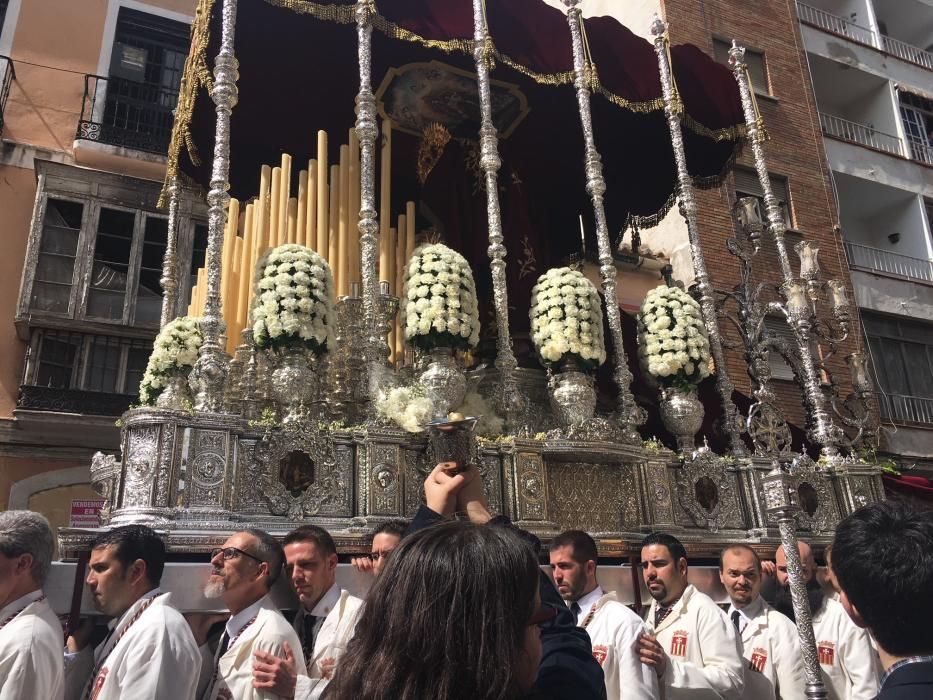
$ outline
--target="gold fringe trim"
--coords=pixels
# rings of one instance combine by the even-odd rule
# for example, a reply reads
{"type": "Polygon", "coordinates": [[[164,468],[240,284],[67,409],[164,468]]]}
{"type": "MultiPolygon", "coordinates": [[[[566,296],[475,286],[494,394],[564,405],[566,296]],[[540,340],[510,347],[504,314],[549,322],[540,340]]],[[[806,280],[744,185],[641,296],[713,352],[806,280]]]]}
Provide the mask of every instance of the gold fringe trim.
{"type": "MultiPolygon", "coordinates": [[[[209,29],[211,11],[216,0],[199,0],[192,31],[191,49],[183,71],[175,119],[169,147],[166,177],[159,201],[160,209],[167,205],[168,184],[178,175],[179,159],[182,146],[186,148],[193,163],[199,165],[200,159],[190,133],[190,123],[193,113],[198,88],[203,87],[210,93],[214,85],[206,54],[210,36],[209,29]]],[[[391,38],[412,43],[447,53],[474,54],[474,39],[458,39],[442,40],[428,39],[396,24],[378,13],[375,0],[365,0],[373,28],[391,38]]],[[[357,5],[322,4],[308,0],[264,0],[267,4],[309,16],[322,21],[348,25],[356,23],[357,5]]],[[[575,77],[573,70],[556,73],[539,73],[498,52],[491,37],[484,48],[484,58],[491,67],[498,61],[540,84],[553,86],[573,85],[575,77]]],[[[663,110],[663,100],[659,98],[642,102],[633,102],[606,89],[600,82],[595,63],[588,59],[587,82],[591,90],[617,106],[630,111],[643,114],[663,110]]],[[[745,124],[713,130],[700,123],[687,114],[678,95],[675,106],[685,125],[697,134],[716,141],[738,140],[746,136],[745,124]]]]}

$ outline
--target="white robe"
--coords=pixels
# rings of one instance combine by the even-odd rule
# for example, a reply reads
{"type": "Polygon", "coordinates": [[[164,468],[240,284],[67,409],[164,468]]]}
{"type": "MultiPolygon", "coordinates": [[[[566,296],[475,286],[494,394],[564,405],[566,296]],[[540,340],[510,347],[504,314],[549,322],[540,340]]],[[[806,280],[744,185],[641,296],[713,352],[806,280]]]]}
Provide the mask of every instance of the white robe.
{"type": "Polygon", "coordinates": [[[170,603],[170,596],[156,589],[138,600],[123,614],[112,628],[113,633],[95,649],[96,676],[88,681],[92,684],[91,700],[118,700],[130,698],[134,700],[194,700],[200,665],[200,653],[188,623],[170,603]],[[152,599],[151,603],[134,622],[137,612],[152,599]]]}
{"type": "Polygon", "coordinates": [[[867,632],[854,624],[840,603],[828,597],[820,611],[813,619],[813,626],[824,683],[827,687],[829,700],[870,700],[878,694],[880,661],[867,632]]]}
{"type": "Polygon", "coordinates": [[[0,610],[0,624],[18,612],[17,616],[0,629],[0,700],[23,700],[28,698],[62,700],[64,689],[64,673],[62,649],[63,636],[61,624],[39,589],[14,601],[0,610]]]}
{"type": "Polygon", "coordinates": [[[748,700],[804,700],[806,683],[802,658],[796,626],[787,617],[770,606],[759,597],[760,608],[741,633],[743,656],[748,663],[745,672],[745,689],[742,697],[748,700]]]}
{"type": "Polygon", "coordinates": [[[304,659],[299,639],[293,628],[281,614],[269,597],[260,599],[255,621],[242,631],[219,659],[216,678],[211,674],[212,681],[202,700],[268,700],[281,697],[266,689],[253,688],[253,664],[255,651],[262,651],[284,658],[284,642],[288,643],[292,650],[298,675],[305,675],[304,659]]]}
{"type": "MultiPolygon", "coordinates": [[[[315,638],[312,658],[307,659],[307,677],[299,676],[296,683],[295,696],[296,700],[317,700],[326,685],[326,679],[322,679],[320,663],[325,659],[333,659],[338,663],[354,633],[357,620],[363,605],[363,600],[352,595],[347,591],[334,584],[309,614],[326,617],[315,638]]],[[[294,627],[297,634],[301,636],[306,612],[302,607],[295,618],[294,627]]]]}
{"type": "Polygon", "coordinates": [[[689,584],[669,615],[654,629],[654,619],[657,601],[652,601],[646,622],[669,658],[662,681],[664,697],[668,700],[687,699],[691,700],[708,699],[740,700],[744,685],[744,661],[741,655],[741,645],[733,625],[718,606],[707,596],[689,584]]]}
{"type": "MultiPolygon", "coordinates": [[[[658,697],[659,692],[657,676],[653,669],[641,663],[637,649],[639,636],[648,629],[640,617],[619,601],[615,592],[610,592],[601,596],[596,603],[596,611],[585,628],[592,642],[593,655],[600,664],[604,672],[607,695],[607,700],[615,700],[637,698],[641,700],[652,700],[658,697]]],[[[579,622],[581,627],[585,621],[584,617],[579,622]]]]}

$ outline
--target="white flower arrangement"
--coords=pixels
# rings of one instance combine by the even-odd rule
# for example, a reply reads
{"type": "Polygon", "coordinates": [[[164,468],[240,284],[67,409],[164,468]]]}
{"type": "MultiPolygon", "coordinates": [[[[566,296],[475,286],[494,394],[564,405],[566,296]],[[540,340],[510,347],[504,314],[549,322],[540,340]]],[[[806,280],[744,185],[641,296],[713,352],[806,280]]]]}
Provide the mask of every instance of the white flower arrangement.
{"type": "Polygon", "coordinates": [[[580,271],[567,267],[549,269],[540,277],[532,290],[532,302],[530,311],[532,342],[543,364],[555,365],[566,359],[573,359],[585,368],[593,368],[603,363],[607,357],[604,341],[601,299],[594,285],[580,271]]]}
{"type": "Polygon", "coordinates": [[[402,322],[407,342],[424,350],[442,347],[468,349],[477,346],[480,327],[475,284],[471,268],[463,256],[443,244],[426,244],[415,249],[406,268],[402,304],[402,322]]]}
{"type": "Polygon", "coordinates": [[[414,433],[422,431],[424,425],[432,419],[434,411],[433,402],[428,396],[423,386],[419,384],[415,384],[408,386],[402,386],[387,388],[380,390],[376,402],[375,407],[379,415],[394,422],[405,431],[414,433]]]}
{"type": "Polygon", "coordinates": [[[295,244],[285,244],[268,251],[256,265],[256,287],[251,314],[254,341],[258,347],[276,348],[297,344],[305,346],[320,355],[333,346],[336,318],[334,304],[334,282],[330,266],[319,254],[307,247],[295,244]]]}
{"type": "Polygon", "coordinates": [[[692,390],[696,384],[709,375],[709,341],[698,302],[680,288],[660,286],[647,292],[639,317],[639,353],[646,365],[648,373],[657,379],[662,386],[671,386],[686,390],[692,390]]]}
{"type": "Polygon", "coordinates": [[[139,389],[139,399],[141,405],[152,405],[172,377],[188,375],[198,358],[198,352],[202,339],[198,318],[184,316],[175,319],[162,328],[156,338],[139,389]]]}

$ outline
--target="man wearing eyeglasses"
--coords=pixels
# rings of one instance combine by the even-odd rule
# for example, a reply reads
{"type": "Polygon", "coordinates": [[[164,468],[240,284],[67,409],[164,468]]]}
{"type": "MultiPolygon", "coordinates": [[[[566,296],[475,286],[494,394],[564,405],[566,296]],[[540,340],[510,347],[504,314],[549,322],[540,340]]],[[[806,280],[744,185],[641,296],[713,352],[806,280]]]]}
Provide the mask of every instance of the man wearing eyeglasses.
{"type": "Polygon", "coordinates": [[[302,645],[294,657],[288,650],[283,654],[269,653],[264,650],[254,654],[255,660],[253,667],[254,683],[259,688],[271,689],[283,697],[292,697],[308,700],[319,697],[353,634],[363,601],[336,584],[337,554],[335,543],[327,531],[317,526],[305,525],[287,534],[283,541],[287,573],[301,605],[293,624],[302,645]],[[300,651],[307,660],[307,667],[303,665],[300,651]]]}
{"type": "Polygon", "coordinates": [[[403,537],[409,525],[405,520],[390,520],[377,527],[373,534],[370,554],[360,557],[354,557],[351,562],[358,571],[369,572],[378,577],[384,568],[390,553],[396,548],[403,537]]]}
{"type": "Polygon", "coordinates": [[[212,573],[203,593],[209,598],[222,598],[231,613],[213,659],[213,667],[202,700],[256,700],[283,697],[270,690],[253,687],[252,656],[258,650],[283,657],[288,649],[297,655],[297,675],[304,675],[304,662],[300,642],[295,632],[267,594],[283,569],[283,550],[275,538],[259,529],[248,529],[234,534],[219,548],[211,553],[212,573]]]}

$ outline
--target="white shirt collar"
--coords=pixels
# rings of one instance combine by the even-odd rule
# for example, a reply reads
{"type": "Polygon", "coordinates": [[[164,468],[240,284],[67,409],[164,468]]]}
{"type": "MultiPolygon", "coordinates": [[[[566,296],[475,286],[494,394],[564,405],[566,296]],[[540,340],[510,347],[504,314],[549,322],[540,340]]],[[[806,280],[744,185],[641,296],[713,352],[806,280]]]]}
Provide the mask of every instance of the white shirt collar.
{"type": "Polygon", "coordinates": [[[743,608],[737,608],[734,603],[730,604],[727,614],[731,623],[733,612],[737,611],[740,615],[739,630],[744,631],[745,627],[760,615],[763,609],[763,600],[760,595],[747,606],[743,608]]]}
{"type": "Polygon", "coordinates": [[[0,620],[5,619],[7,616],[23,609],[43,596],[43,590],[39,588],[24,595],[8,604],[0,610],[0,620]]]}
{"type": "Polygon", "coordinates": [[[156,597],[162,593],[161,588],[157,587],[145,593],[132,604],[122,615],[117,618],[112,618],[108,624],[108,628],[112,630],[135,613],[139,606],[147,599],[156,597]]]}
{"type": "Polygon", "coordinates": [[[336,581],[329,590],[322,597],[310,612],[311,615],[317,617],[326,617],[339,602],[341,595],[341,590],[336,581]]]}
{"type": "Polygon", "coordinates": [[[228,636],[228,640],[232,641],[238,636],[252,619],[257,616],[260,609],[264,606],[267,596],[263,596],[251,605],[232,616],[227,621],[225,629],[228,636]]]}
{"type": "Polygon", "coordinates": [[[587,616],[592,607],[593,607],[604,594],[604,590],[598,584],[595,589],[582,597],[576,601],[580,608],[580,612],[578,618],[578,624],[582,622],[587,616]]]}

